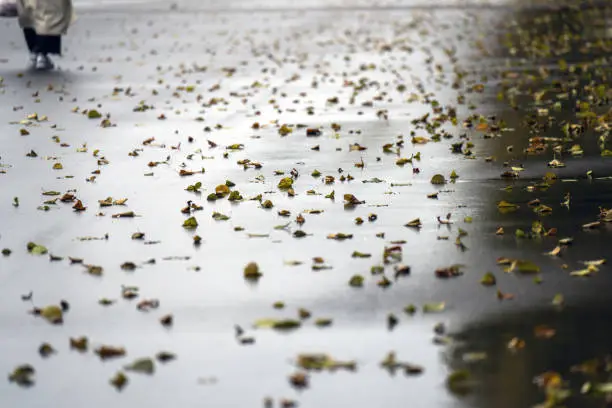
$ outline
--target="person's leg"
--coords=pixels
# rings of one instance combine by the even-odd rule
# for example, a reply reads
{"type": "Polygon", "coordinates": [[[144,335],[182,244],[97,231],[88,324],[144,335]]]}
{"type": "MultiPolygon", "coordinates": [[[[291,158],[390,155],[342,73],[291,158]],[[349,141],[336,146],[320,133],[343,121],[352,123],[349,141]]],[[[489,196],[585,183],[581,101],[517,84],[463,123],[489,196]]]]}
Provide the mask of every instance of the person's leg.
{"type": "Polygon", "coordinates": [[[50,58],[49,59],[49,54],[61,55],[61,36],[42,36],[38,35],[38,48],[37,50],[39,54],[37,58],[36,67],[39,69],[53,69],[54,65],[50,58]]]}
{"type": "Polygon", "coordinates": [[[61,36],[42,35],[38,35],[39,52],[45,55],[53,54],[54,55],[61,55],[61,36]]]}
{"type": "Polygon", "coordinates": [[[35,64],[38,51],[38,37],[36,33],[33,29],[29,28],[24,28],[23,30],[26,43],[29,51],[31,55],[31,62],[35,64]]]}

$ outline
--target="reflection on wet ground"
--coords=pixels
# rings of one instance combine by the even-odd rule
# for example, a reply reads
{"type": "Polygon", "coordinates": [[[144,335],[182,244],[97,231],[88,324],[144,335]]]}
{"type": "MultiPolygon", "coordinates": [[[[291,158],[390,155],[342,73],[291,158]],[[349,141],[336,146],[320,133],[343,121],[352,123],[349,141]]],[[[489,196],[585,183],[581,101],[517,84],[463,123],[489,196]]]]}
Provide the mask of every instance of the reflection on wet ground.
{"type": "MultiPolygon", "coordinates": [[[[545,400],[545,393],[531,380],[546,372],[559,372],[573,395],[560,405],[571,407],[605,406],[603,394],[593,396],[585,384],[605,383],[610,380],[605,366],[612,334],[606,327],[612,311],[608,294],[611,281],[606,272],[595,275],[594,279],[570,277],[568,271],[585,271],[583,261],[605,257],[610,252],[607,240],[610,230],[586,230],[579,226],[595,221],[599,206],[607,207],[612,200],[610,165],[601,155],[601,139],[591,130],[578,141],[584,153],[576,157],[569,154],[553,154],[550,150],[540,155],[523,157],[522,152],[532,144],[527,141],[531,137],[563,138],[562,127],[567,123],[584,123],[576,119],[580,111],[574,107],[585,98],[580,92],[568,95],[569,103],[553,108],[550,102],[539,103],[545,114],[534,114],[534,93],[541,92],[553,100],[563,92],[564,82],[577,80],[578,89],[606,82],[608,75],[606,45],[603,50],[592,47],[593,43],[608,43],[611,36],[609,10],[595,7],[581,15],[569,10],[556,14],[529,12],[516,14],[516,27],[510,31],[516,36],[523,36],[522,43],[532,45],[514,49],[517,63],[508,72],[525,72],[534,74],[533,82],[528,80],[518,86],[514,112],[503,108],[494,112],[502,117],[515,132],[486,146],[490,149],[480,153],[497,156],[515,166],[525,165],[519,182],[500,182],[499,188],[489,188],[488,198],[495,202],[505,200],[520,204],[522,208],[508,216],[490,205],[486,217],[513,235],[489,246],[492,252],[505,251],[505,256],[537,259],[542,269],[541,282],[525,285],[533,276],[522,277],[523,282],[501,286],[505,292],[515,295],[514,302],[524,297],[541,299],[540,305],[492,310],[481,318],[471,319],[455,333],[457,344],[449,348],[446,358],[453,370],[469,370],[475,378],[473,392],[462,398],[468,406],[489,407],[507,407],[530,406],[545,400]],[[558,238],[540,238],[526,241],[513,234],[517,228],[530,232],[532,221],[541,221],[546,228],[556,227],[559,237],[575,237],[571,247],[562,248],[561,256],[542,261],[538,259],[555,248],[558,238]],[[541,175],[551,170],[546,163],[555,158],[565,163],[566,167],[555,169],[554,173],[560,178],[544,191],[528,191],[525,187],[540,183],[541,175]],[[535,199],[556,208],[570,194],[571,209],[555,210],[547,217],[538,216],[528,203],[535,199]],[[578,373],[577,366],[595,359],[600,362],[595,374],[578,373]],[[569,74],[562,68],[566,63],[585,73],[588,65],[601,65],[603,69],[593,69],[590,74],[569,74]],[[536,133],[533,126],[525,126],[525,111],[532,116],[529,121],[543,124],[536,133]],[[551,58],[550,49],[561,54],[551,58]],[[556,305],[563,298],[563,306],[556,305]]],[[[609,108],[604,101],[598,111],[604,113],[609,108]]],[[[507,50],[499,49],[496,54],[503,55],[507,50]]]]}
{"type": "MultiPolygon", "coordinates": [[[[563,83],[578,76],[588,86],[609,79],[604,40],[610,37],[605,9],[582,12],[521,9],[513,2],[490,2],[492,7],[458,6],[455,1],[434,9],[396,0],[375,8],[367,2],[313,2],[306,11],[287,1],[267,3],[263,13],[254,2],[233,1],[221,6],[187,1],[164,15],[143,3],[85,5],[67,42],[69,51],[60,71],[48,76],[22,72],[22,39],[9,23],[0,27],[8,62],[0,65],[3,81],[0,122],[18,121],[34,111],[48,116],[52,124],[29,127],[30,136],[16,136],[19,126],[2,124],[0,246],[13,248],[11,256],[0,259],[0,325],[0,373],[30,361],[37,369],[37,386],[27,391],[0,382],[1,403],[19,407],[74,406],[202,406],[257,406],[265,396],[296,400],[304,407],[406,407],[522,407],[544,400],[531,378],[547,370],[557,370],[579,390],[581,380],[568,372],[573,364],[606,354],[609,276],[605,264],[589,277],[573,277],[569,272],[586,268],[581,262],[609,257],[610,222],[592,230],[581,228],[612,203],[612,172],[592,126],[579,139],[581,157],[544,150],[541,155],[524,156],[532,137],[562,137],[564,122],[578,123],[575,103],[585,98],[563,83]],[[127,363],[100,363],[96,356],[68,350],[68,338],[87,334],[94,344],[124,345],[131,359],[171,349],[179,359],[159,368],[152,379],[132,375],[123,393],[116,393],[106,381],[127,363]],[[309,391],[291,390],[286,377],[296,371],[292,360],[302,352],[325,352],[341,360],[356,359],[358,372],[314,373],[309,391]],[[250,328],[260,318],[294,317],[302,307],[318,318],[333,318],[333,327],[321,328],[308,321],[297,332],[280,334],[250,328]],[[31,305],[19,298],[32,290],[36,306],[67,299],[72,305],[63,327],[51,327],[25,313],[31,305]],[[462,398],[444,391],[447,373],[465,367],[465,351],[486,353],[486,359],[468,364],[475,382],[472,393],[462,398]],[[38,211],[43,191],[75,189],[89,210],[75,215],[67,208],[38,211]],[[137,285],[145,298],[160,298],[162,311],[144,314],[123,298],[108,308],[98,305],[99,298],[120,299],[121,285],[137,285]],[[79,258],[105,269],[103,278],[90,277],[80,266],[29,255],[24,248],[29,241],[45,244],[53,254],[79,258]],[[253,202],[206,201],[206,196],[229,179],[246,199],[261,194],[275,203],[270,211],[253,202]],[[425,144],[411,143],[412,136],[427,136],[433,115],[452,113],[455,105],[459,126],[441,125],[454,138],[425,144]],[[386,266],[389,283],[369,268],[383,264],[384,248],[403,244],[403,262],[411,266],[411,275],[395,279],[393,265],[386,266]],[[379,364],[391,349],[398,359],[425,367],[423,376],[387,373],[379,364]],[[128,198],[128,208],[143,217],[113,220],[110,215],[125,209],[98,209],[96,202],[110,196],[128,198]],[[181,211],[188,199],[203,204],[197,232],[184,231],[181,211]],[[498,257],[534,262],[541,274],[505,273],[498,257]],[[288,172],[296,168],[295,198],[277,190],[276,170],[288,172]],[[116,128],[102,128],[75,112],[95,108],[109,115],[116,128]],[[256,285],[243,282],[242,269],[250,261],[257,261],[264,275],[256,285]],[[320,137],[306,137],[306,129],[296,128],[284,138],[277,133],[283,123],[323,129],[320,137]],[[251,348],[236,343],[233,325],[239,325],[257,340],[251,348]],[[58,355],[39,362],[35,351],[43,340],[58,348],[58,355]],[[462,264],[463,277],[437,279],[434,270],[462,264]],[[458,180],[434,187],[429,178],[456,170],[458,180]],[[171,312],[177,321],[169,331],[159,326],[158,317],[171,312]],[[534,338],[534,327],[545,325],[556,331],[551,338],[534,338]],[[366,202],[351,209],[342,205],[344,193],[366,202]],[[503,200],[519,205],[516,211],[501,213],[496,204],[503,200]],[[262,169],[244,168],[235,162],[247,159],[263,163],[262,169]],[[206,170],[205,174],[179,178],[180,168],[206,170]],[[362,289],[347,285],[356,273],[366,278],[362,289]],[[246,147],[223,158],[225,146],[242,143],[246,147]],[[485,288],[479,281],[492,271],[497,285],[485,288]],[[445,303],[443,313],[423,313],[423,307],[445,303]],[[441,322],[466,346],[444,338],[441,322]],[[204,184],[200,195],[183,190],[198,180],[204,184]],[[353,239],[332,241],[328,233],[353,233],[353,239]],[[523,349],[507,350],[513,337],[525,341],[523,349]],[[330,269],[313,270],[313,257],[320,257],[330,269]],[[582,62],[602,65],[582,77],[582,62]],[[483,114],[471,127],[460,125],[471,114],[483,114]],[[419,152],[422,157],[400,167],[396,162],[419,152]],[[567,166],[551,170],[546,164],[557,157],[567,166]],[[213,210],[230,216],[226,222],[210,219],[213,210]],[[564,236],[575,240],[550,256],[564,236]],[[515,181],[499,178],[509,170],[521,173],[515,181]],[[133,112],[142,102],[154,106],[150,112],[133,112]],[[403,227],[417,217],[423,222],[420,229],[403,227]],[[558,176],[543,186],[542,177],[550,170],[558,176]],[[129,261],[139,266],[127,273],[119,266],[129,261]],[[451,154],[451,143],[465,142],[459,153],[451,154]],[[536,198],[553,212],[537,212],[536,198]],[[130,238],[136,232],[145,232],[145,243],[130,238]],[[306,217],[301,227],[292,222],[300,212],[306,217]],[[291,219],[278,216],[280,209],[291,209],[291,219]],[[202,235],[203,245],[193,247],[194,234],[202,235]],[[337,178],[332,185],[320,181],[327,174],[337,178]],[[299,228],[309,235],[299,239],[291,235],[299,228]],[[275,311],[272,304],[281,300],[287,307],[275,311]],[[399,322],[389,331],[389,313],[399,322]],[[564,308],[551,304],[563,294],[564,308]],[[64,171],[49,170],[60,160],[64,171]],[[534,227],[557,234],[531,233],[534,227]],[[355,180],[342,182],[339,177],[350,174],[355,180]],[[74,151],[87,143],[86,155],[74,151]],[[35,149],[37,160],[24,155],[35,149]],[[18,195],[19,208],[10,204],[18,195]],[[201,12],[214,6],[217,13],[201,12]]],[[[569,400],[580,407],[602,402],[602,398],[569,400]]],[[[600,115],[608,108],[606,100],[592,101],[600,115]]]]}
{"type": "Polygon", "coordinates": [[[532,406],[544,400],[544,395],[533,380],[536,376],[549,371],[557,371],[569,382],[573,396],[562,406],[573,407],[600,407],[605,405],[603,396],[581,395],[581,390],[585,383],[609,382],[609,375],[605,366],[609,360],[611,331],[607,328],[611,316],[609,302],[594,302],[584,299],[579,306],[556,307],[552,305],[536,310],[507,313],[502,317],[468,325],[457,336],[458,344],[449,348],[445,354],[449,366],[456,370],[469,369],[475,379],[470,392],[462,397],[467,406],[504,408],[532,406]],[[508,346],[515,339],[524,340],[524,348],[516,350],[508,346]],[[580,371],[578,367],[594,367],[586,373],[580,371]]]}

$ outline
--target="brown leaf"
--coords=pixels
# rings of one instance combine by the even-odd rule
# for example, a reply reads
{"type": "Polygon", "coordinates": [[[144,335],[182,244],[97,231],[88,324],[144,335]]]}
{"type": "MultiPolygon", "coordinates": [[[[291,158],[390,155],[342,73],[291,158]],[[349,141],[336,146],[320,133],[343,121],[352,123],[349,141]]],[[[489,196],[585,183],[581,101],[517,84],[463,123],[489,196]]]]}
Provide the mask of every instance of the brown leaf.
{"type": "Polygon", "coordinates": [[[128,211],[130,212],[125,212],[112,215],[112,218],[132,218],[136,216],[134,212],[132,211],[128,211]]]}
{"type": "Polygon", "coordinates": [[[464,273],[460,271],[460,266],[458,265],[454,265],[444,268],[440,268],[435,271],[435,273],[436,277],[441,278],[447,278],[460,276],[464,273]]]}
{"type": "Polygon", "coordinates": [[[160,323],[164,326],[168,327],[173,325],[173,317],[170,313],[169,315],[166,315],[160,318],[160,323]]]}
{"type": "Polygon", "coordinates": [[[83,204],[81,200],[77,200],[75,204],[74,204],[72,208],[76,211],[85,211],[86,209],[86,208],[83,204]]]}
{"type": "Polygon", "coordinates": [[[556,334],[556,330],[546,325],[539,325],[534,328],[534,334],[536,338],[543,339],[549,339],[555,336],[556,334]]]}
{"type": "Polygon", "coordinates": [[[148,311],[152,309],[156,309],[158,308],[160,303],[159,300],[155,299],[147,299],[140,301],[137,305],[137,309],[143,311],[148,311]]]}
{"type": "Polygon", "coordinates": [[[504,293],[500,290],[498,288],[497,293],[497,298],[500,300],[510,300],[514,299],[514,295],[510,293],[504,293]]]}
{"type": "Polygon", "coordinates": [[[305,388],[307,388],[309,384],[309,379],[308,375],[302,372],[297,372],[295,373],[289,377],[290,384],[296,388],[300,389],[305,388]]]}
{"type": "Polygon", "coordinates": [[[61,203],[62,202],[71,202],[75,200],[76,198],[73,194],[67,193],[60,198],[61,203]]]}
{"type": "Polygon", "coordinates": [[[101,346],[94,351],[102,360],[112,358],[121,357],[125,356],[126,352],[124,348],[120,347],[108,346],[101,346]]]}

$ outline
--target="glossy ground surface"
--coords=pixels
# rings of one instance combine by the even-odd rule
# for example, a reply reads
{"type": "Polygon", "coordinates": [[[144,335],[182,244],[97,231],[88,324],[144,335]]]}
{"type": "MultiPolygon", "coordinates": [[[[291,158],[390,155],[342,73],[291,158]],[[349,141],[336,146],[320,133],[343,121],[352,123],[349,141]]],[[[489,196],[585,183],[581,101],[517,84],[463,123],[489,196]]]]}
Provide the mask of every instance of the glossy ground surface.
{"type": "MultiPolygon", "coordinates": [[[[301,407],[528,407],[544,399],[531,379],[545,370],[567,370],[572,364],[608,353],[611,279],[606,265],[586,279],[569,275],[586,261],[610,257],[611,223],[586,231],[580,226],[598,219],[599,207],[612,207],[611,158],[601,158],[597,137],[588,133],[581,142],[585,154],[581,158],[561,157],[567,166],[553,171],[561,178],[544,191],[527,191],[546,174],[553,152],[531,157],[522,154],[532,134],[522,121],[534,107],[531,89],[517,89],[518,111],[496,97],[504,78],[549,69],[551,78],[565,78],[557,59],[511,54],[504,43],[508,30],[535,27],[547,18],[552,35],[572,24],[572,13],[547,12],[546,2],[534,9],[522,9],[519,2],[416,2],[314,1],[305,6],[288,0],[253,2],[231,0],[224,2],[77,2],[79,19],[65,39],[65,54],[52,74],[27,71],[23,41],[14,20],[0,21],[0,246],[12,249],[10,256],[0,257],[0,374],[27,362],[36,368],[36,386],[26,389],[0,381],[0,405],[10,407],[214,407],[259,407],[265,397],[294,399],[301,407]],[[309,389],[297,392],[289,383],[298,353],[325,352],[339,360],[356,360],[357,372],[311,373],[309,389]],[[432,138],[412,121],[434,111],[432,100],[456,108],[458,125],[442,125],[453,138],[412,144],[412,136],[432,138]],[[151,357],[163,349],[177,354],[177,360],[156,366],[154,376],[127,372],[129,384],[118,393],[108,379],[136,358],[151,357]],[[447,374],[466,365],[461,361],[464,351],[486,351],[489,358],[469,367],[474,373],[473,393],[462,398],[446,390],[447,374]],[[380,288],[381,275],[370,275],[371,266],[383,264],[384,249],[399,243],[412,274],[394,280],[394,264],[384,267],[391,286],[380,288]],[[28,314],[33,305],[20,297],[30,292],[38,308],[65,300],[71,305],[60,327],[28,314]],[[298,318],[298,307],[313,312],[300,328],[287,334],[252,326],[261,318],[298,318]],[[379,365],[390,350],[401,360],[424,366],[419,376],[391,375],[379,365]],[[539,264],[541,283],[519,273],[504,273],[497,261],[501,256],[539,264]],[[489,139],[490,132],[461,126],[474,113],[505,120],[505,129],[489,139]],[[46,191],[72,192],[88,209],[75,213],[72,203],[44,204],[46,191]],[[207,201],[207,196],[230,179],[245,201],[207,201]],[[433,345],[434,327],[442,321],[465,347],[433,345]],[[557,236],[516,239],[515,229],[530,231],[534,220],[559,231],[557,236]],[[124,346],[128,356],[103,362],[91,351],[101,345],[124,346]],[[181,227],[188,216],[180,212],[189,199],[204,208],[193,213],[200,225],[193,231],[181,227]],[[513,183],[500,178],[505,160],[525,168],[513,183]],[[499,301],[495,288],[479,284],[486,271],[494,272],[499,290],[515,298],[499,301]],[[456,264],[464,265],[462,276],[439,280],[433,271],[456,264]],[[257,262],[263,274],[257,283],[244,282],[243,269],[250,262],[257,262]],[[291,198],[276,185],[294,169],[298,172],[291,198]],[[69,348],[69,338],[88,336],[91,350],[83,354],[69,348]],[[43,245],[62,261],[27,253],[27,242],[43,245]],[[559,258],[546,255],[563,236],[575,239],[559,258]],[[534,339],[534,327],[545,324],[557,330],[552,340],[534,339]],[[471,141],[474,160],[450,150],[460,140],[471,141]],[[102,276],[92,276],[82,264],[71,264],[67,257],[82,258],[85,264],[104,267],[102,276]],[[454,169],[460,178],[441,187],[429,183],[435,173],[448,178],[454,169]],[[257,342],[242,346],[235,337],[234,325],[239,325],[257,342]],[[550,215],[540,216],[527,203],[536,198],[553,209],[550,215]],[[159,299],[159,308],[145,313],[135,307],[142,299],[159,299]],[[501,199],[520,205],[519,210],[502,215],[496,206],[501,199]],[[94,109],[109,117],[110,128],[82,113],[94,109]],[[139,299],[122,299],[122,285],[139,287],[139,299]],[[514,336],[526,340],[525,348],[511,353],[506,346],[514,336]],[[445,302],[443,313],[422,313],[423,304],[445,302]],[[45,341],[58,351],[44,360],[36,351],[45,341]],[[99,207],[98,201],[127,198],[126,206],[99,207]],[[399,155],[383,152],[384,144],[404,142],[399,155]],[[343,195],[351,194],[366,203],[347,209],[343,195]],[[269,210],[248,199],[261,194],[275,206],[269,210]],[[362,289],[347,285],[356,273],[365,277],[362,289]],[[321,257],[330,268],[313,271],[313,257],[321,257]],[[556,294],[563,294],[566,306],[561,310],[550,303],[556,294]],[[309,137],[299,123],[322,131],[319,137],[309,137]],[[399,167],[396,162],[419,152],[420,159],[399,167]],[[315,327],[316,318],[333,318],[331,327],[315,327]],[[353,238],[336,242],[328,234],[351,233],[353,238]],[[390,312],[400,320],[392,331],[386,325],[390,312]],[[158,319],[171,313],[175,320],[168,329],[158,319]],[[417,217],[423,222],[420,230],[403,226],[417,217]],[[34,113],[49,120],[18,123],[34,113]],[[244,167],[236,162],[249,159],[263,167],[244,167]],[[201,195],[184,190],[201,181],[201,195]],[[460,229],[464,230],[463,249],[454,242],[460,229]],[[213,211],[230,216],[228,221],[213,220],[213,211]],[[413,303],[418,309],[412,317],[402,310],[413,303]],[[98,304],[102,298],[117,300],[110,307],[98,304]],[[111,218],[130,210],[136,218],[111,218]],[[201,171],[206,172],[180,177],[180,170],[201,171]],[[128,261],[138,266],[129,272],[120,266],[128,261]],[[456,73],[464,71],[466,77],[455,87],[456,73]],[[283,136],[278,133],[284,123],[293,131],[283,136]],[[300,212],[306,220],[301,227],[294,221],[300,212]],[[135,232],[145,233],[144,241],[131,239],[135,232]],[[201,246],[193,246],[193,235],[202,237],[201,246]],[[570,192],[570,209],[560,205],[570,192]],[[284,208],[292,213],[288,219],[277,214],[284,208]],[[452,225],[439,224],[450,212],[452,225]],[[324,176],[335,176],[334,184],[325,184],[324,176]],[[299,229],[309,234],[302,238],[292,236],[299,229]],[[353,257],[355,250],[371,258],[353,257]],[[242,143],[243,150],[225,149],[242,143]],[[285,309],[272,307],[281,300],[285,309]]],[[[604,14],[580,28],[585,43],[610,36],[604,14]]],[[[570,102],[553,115],[558,122],[576,119],[570,102]]],[[[602,398],[570,400],[569,406],[601,406],[602,398]]],[[[567,54],[568,63],[594,60],[601,55],[567,54]]],[[[561,137],[553,126],[545,136],[561,137]]]]}

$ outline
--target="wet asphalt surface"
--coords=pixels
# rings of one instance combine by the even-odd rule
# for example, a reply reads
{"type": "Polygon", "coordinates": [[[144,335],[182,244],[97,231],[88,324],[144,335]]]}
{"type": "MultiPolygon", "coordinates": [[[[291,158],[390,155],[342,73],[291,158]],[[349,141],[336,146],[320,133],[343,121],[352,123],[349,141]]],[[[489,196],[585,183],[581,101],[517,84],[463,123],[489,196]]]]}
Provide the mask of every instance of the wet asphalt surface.
{"type": "MultiPolygon", "coordinates": [[[[54,73],[26,71],[27,55],[15,21],[0,21],[0,166],[0,247],[14,250],[9,257],[0,258],[0,372],[9,373],[17,364],[30,363],[36,368],[36,385],[28,390],[0,381],[0,400],[5,407],[104,407],[165,406],[258,407],[265,397],[294,399],[302,407],[528,407],[542,399],[531,377],[549,369],[562,370],[583,359],[604,354],[611,335],[603,327],[609,319],[607,266],[590,278],[569,277],[568,270],[581,269],[580,261],[608,257],[611,225],[585,232],[579,226],[597,219],[598,207],[612,203],[612,180],[584,178],[588,169],[598,178],[612,175],[610,165],[597,156],[597,149],[585,141],[585,158],[565,160],[568,166],[557,174],[577,181],[559,181],[547,190],[530,194],[524,188],[547,171],[545,159],[520,157],[527,139],[520,112],[512,111],[495,98],[496,73],[508,68],[499,38],[501,22],[531,14],[503,1],[484,7],[449,2],[440,7],[396,2],[376,6],[363,2],[316,2],[306,7],[283,1],[261,4],[231,1],[224,4],[179,2],[176,7],[154,2],[78,4],[79,19],[65,39],[65,54],[54,73]],[[431,111],[430,105],[407,101],[421,86],[442,104],[455,103],[458,91],[451,87],[453,66],[442,50],[453,46],[458,64],[477,80],[485,73],[493,89],[467,95],[479,114],[501,116],[514,131],[487,141],[475,130],[448,127],[455,139],[421,145],[410,144],[411,121],[431,111]],[[357,372],[312,373],[308,390],[295,391],[288,382],[296,355],[305,352],[325,352],[340,360],[357,360],[357,372]],[[576,241],[559,259],[542,254],[556,247],[556,237],[517,241],[512,231],[529,228],[538,217],[526,203],[537,197],[554,209],[542,222],[576,241]],[[480,385],[472,395],[460,398],[447,392],[444,381],[464,351],[486,351],[490,358],[474,368],[480,385]],[[132,359],[154,355],[162,349],[177,353],[177,361],[157,365],[155,375],[129,374],[129,386],[119,393],[107,381],[132,359]],[[412,272],[383,290],[369,268],[382,262],[383,249],[403,240],[403,261],[412,272]],[[291,334],[251,328],[261,318],[296,317],[298,307],[334,320],[330,328],[317,328],[310,319],[291,334]],[[125,346],[127,357],[102,363],[91,351],[85,355],[69,349],[69,338],[85,335],[95,345],[125,346]],[[33,305],[19,297],[32,291],[36,307],[67,300],[71,306],[61,327],[27,314],[33,305]],[[256,201],[208,203],[205,196],[230,179],[246,199],[261,194],[275,205],[263,210],[256,201]],[[499,257],[527,259],[540,265],[542,284],[533,284],[531,275],[505,274],[496,262],[499,257]],[[426,368],[421,376],[390,375],[378,365],[391,349],[402,359],[426,368]],[[26,253],[29,241],[45,245],[53,255],[78,258],[105,269],[102,277],[89,276],[83,266],[26,253]],[[88,209],[77,214],[65,203],[40,212],[44,191],[73,191],[88,209]],[[435,325],[441,322],[467,342],[456,354],[432,342],[435,325]],[[395,166],[397,156],[382,153],[382,145],[398,141],[398,134],[405,138],[402,158],[420,151],[422,159],[412,166],[395,166]],[[525,167],[512,192],[503,191],[502,162],[518,158],[525,167]],[[473,142],[476,161],[450,153],[450,143],[465,133],[473,142]],[[187,217],[179,211],[189,199],[202,205],[195,232],[180,227],[187,217]],[[293,198],[275,188],[278,181],[294,168],[299,172],[293,198]],[[495,290],[478,283],[486,271],[495,272],[499,289],[515,298],[499,302],[495,290]],[[282,138],[277,123],[321,127],[321,137],[308,137],[300,127],[282,138]],[[251,260],[258,263],[264,275],[256,285],[245,282],[241,271],[251,260]],[[559,335],[546,342],[532,338],[534,325],[555,324],[559,335]],[[442,281],[433,271],[454,264],[465,264],[463,276],[442,281]],[[448,176],[453,169],[460,175],[456,182],[437,188],[428,181],[436,172],[448,176]],[[111,128],[80,114],[86,108],[110,114],[111,128]],[[237,343],[233,325],[241,325],[257,342],[249,347],[237,343]],[[147,313],[135,309],[138,300],[159,298],[160,308],[147,313]],[[502,199],[520,204],[519,211],[501,215],[495,204],[502,199]],[[420,308],[428,302],[446,302],[445,312],[425,315],[420,308]],[[54,345],[58,354],[43,360],[36,351],[42,341],[54,345]],[[128,198],[127,205],[99,208],[97,202],[107,197],[128,198]],[[510,354],[505,345],[516,336],[526,339],[526,349],[510,354]],[[139,286],[140,299],[121,299],[121,285],[139,286]],[[349,210],[342,205],[342,195],[351,193],[366,203],[349,210]],[[35,112],[49,119],[29,126],[13,124],[35,112]],[[353,175],[354,180],[325,185],[322,176],[353,175]],[[354,273],[366,277],[363,289],[350,288],[347,283],[354,273]],[[330,270],[312,271],[313,257],[323,257],[330,270]],[[454,244],[458,227],[467,231],[463,251],[454,244]],[[558,292],[566,298],[563,314],[550,303],[558,292]],[[170,329],[161,326],[158,318],[171,312],[176,322],[170,329]],[[262,163],[262,169],[244,169],[237,161],[247,159],[262,163]],[[354,238],[336,242],[325,237],[338,232],[352,233],[354,238]],[[364,78],[365,85],[351,105],[352,85],[364,78]],[[137,218],[113,219],[111,214],[134,210],[137,218]],[[203,184],[201,196],[184,190],[199,180],[203,184]],[[402,226],[416,217],[423,221],[420,231],[402,226]],[[400,322],[391,332],[385,321],[392,312],[400,322]],[[454,225],[439,225],[436,217],[449,213],[454,225]],[[573,196],[570,210],[559,205],[567,191],[573,196]],[[178,171],[204,169],[205,173],[181,178],[178,171]],[[225,222],[211,219],[213,210],[232,217],[225,222]],[[411,303],[420,309],[413,317],[402,312],[411,303]],[[145,112],[132,111],[141,101],[154,108],[145,112]],[[97,304],[102,297],[118,301],[107,308],[97,304]],[[292,221],[299,212],[307,219],[301,228],[292,221]],[[127,260],[139,266],[132,272],[120,269],[127,260]],[[369,259],[352,258],[353,251],[373,254],[369,259]],[[244,150],[223,152],[231,144],[244,144],[244,150]],[[291,235],[299,228],[310,234],[298,240],[291,235]],[[145,232],[145,242],[130,239],[134,232],[145,232]],[[478,53],[477,43],[491,50],[487,58],[478,53]],[[291,210],[291,219],[276,215],[280,209],[291,210]],[[441,63],[438,71],[426,62],[430,57],[441,63]],[[192,245],[195,233],[203,238],[200,247],[192,245]],[[287,304],[281,311],[271,307],[278,300],[287,304]],[[502,237],[494,233],[501,225],[508,232],[502,237]],[[356,142],[368,150],[349,150],[356,142]],[[425,196],[439,190],[437,201],[425,196]],[[273,227],[292,222],[284,231],[273,227]],[[376,114],[386,109],[388,121],[376,114]],[[333,190],[335,201],[323,198],[333,190]],[[354,217],[367,219],[356,227],[354,217]],[[365,168],[354,167],[363,158],[365,168]],[[38,157],[25,157],[33,149],[38,157]]],[[[459,118],[473,113],[460,105],[459,118]]]]}

